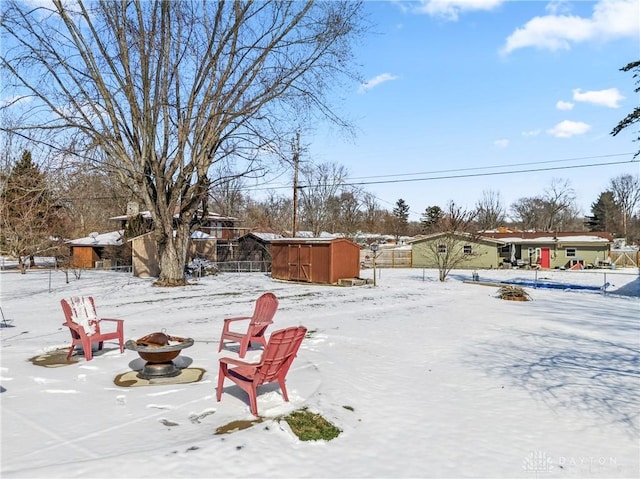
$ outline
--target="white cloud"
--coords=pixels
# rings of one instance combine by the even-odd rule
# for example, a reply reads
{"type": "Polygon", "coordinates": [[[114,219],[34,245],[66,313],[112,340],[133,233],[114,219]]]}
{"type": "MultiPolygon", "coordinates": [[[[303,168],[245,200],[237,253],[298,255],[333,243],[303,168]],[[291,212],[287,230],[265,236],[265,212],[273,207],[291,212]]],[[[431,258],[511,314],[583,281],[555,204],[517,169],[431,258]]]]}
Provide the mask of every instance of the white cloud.
{"type": "Polygon", "coordinates": [[[534,137],[539,135],[541,131],[539,130],[541,129],[535,129],[537,130],[533,130],[523,131],[522,134],[525,137],[534,137]]]}
{"type": "Polygon", "coordinates": [[[442,17],[452,21],[457,21],[460,14],[470,11],[481,10],[491,10],[497,7],[505,1],[503,0],[420,0],[419,6],[414,10],[419,13],[425,13],[432,16],[442,17]]]}
{"type": "Polygon", "coordinates": [[[608,107],[611,108],[616,108],[620,107],[620,101],[625,98],[616,87],[603,90],[595,91],[588,91],[582,92],[581,89],[573,89],[573,100],[580,102],[585,102],[608,107]]]}
{"type": "Polygon", "coordinates": [[[499,148],[504,148],[508,147],[509,144],[509,140],[507,139],[499,139],[494,141],[494,145],[499,148]]]}
{"type": "Polygon", "coordinates": [[[556,104],[556,108],[560,110],[572,110],[574,106],[574,104],[570,102],[562,101],[558,101],[556,104]]]}
{"type": "Polygon", "coordinates": [[[571,10],[571,4],[565,0],[558,0],[549,2],[545,7],[545,10],[549,12],[554,15],[563,13],[568,14],[571,10]]]}
{"type": "Polygon", "coordinates": [[[547,133],[557,138],[569,138],[577,135],[581,135],[585,133],[590,130],[591,126],[583,122],[576,122],[568,120],[564,120],[556,125],[551,129],[547,130],[547,133]]]}
{"type": "Polygon", "coordinates": [[[501,53],[508,54],[519,48],[532,47],[551,50],[570,49],[572,44],[592,40],[604,40],[622,37],[639,37],[638,18],[640,18],[640,2],[636,0],[602,0],[594,6],[592,18],[584,18],[572,15],[560,15],[554,14],[536,17],[527,22],[523,27],[519,28],[508,37],[501,53]]]}
{"type": "Polygon", "coordinates": [[[369,90],[381,84],[389,81],[396,80],[398,76],[388,73],[384,73],[379,75],[378,75],[371,79],[360,85],[358,92],[360,93],[364,93],[369,90]]]}

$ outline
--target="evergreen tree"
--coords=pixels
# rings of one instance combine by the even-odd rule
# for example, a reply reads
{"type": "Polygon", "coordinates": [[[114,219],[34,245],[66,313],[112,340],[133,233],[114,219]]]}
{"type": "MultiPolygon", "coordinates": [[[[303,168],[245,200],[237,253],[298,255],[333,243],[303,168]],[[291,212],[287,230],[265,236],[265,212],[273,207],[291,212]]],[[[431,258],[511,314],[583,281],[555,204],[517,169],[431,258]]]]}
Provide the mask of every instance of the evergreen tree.
{"type": "Polygon", "coordinates": [[[619,233],[617,225],[619,224],[620,210],[619,206],[615,202],[613,193],[610,191],[605,191],[600,194],[598,200],[591,205],[592,216],[588,217],[586,224],[590,231],[606,231],[614,234],[619,233]]]}
{"type": "Polygon", "coordinates": [[[421,232],[426,234],[431,233],[437,232],[439,223],[444,216],[443,210],[438,206],[431,206],[426,208],[424,213],[422,214],[420,224],[421,228],[421,232]]]}
{"type": "Polygon", "coordinates": [[[406,234],[408,223],[409,213],[410,207],[403,199],[399,199],[396,203],[392,213],[394,220],[394,229],[393,233],[397,241],[400,236],[406,234]]]}
{"type": "Polygon", "coordinates": [[[4,188],[0,194],[0,253],[17,258],[23,273],[27,257],[31,260],[31,265],[35,266],[33,259],[35,255],[52,252],[56,245],[52,238],[60,235],[63,224],[63,218],[60,214],[62,210],[58,207],[52,191],[48,185],[46,175],[40,171],[38,165],[33,162],[31,152],[25,151],[4,180],[4,188]]]}

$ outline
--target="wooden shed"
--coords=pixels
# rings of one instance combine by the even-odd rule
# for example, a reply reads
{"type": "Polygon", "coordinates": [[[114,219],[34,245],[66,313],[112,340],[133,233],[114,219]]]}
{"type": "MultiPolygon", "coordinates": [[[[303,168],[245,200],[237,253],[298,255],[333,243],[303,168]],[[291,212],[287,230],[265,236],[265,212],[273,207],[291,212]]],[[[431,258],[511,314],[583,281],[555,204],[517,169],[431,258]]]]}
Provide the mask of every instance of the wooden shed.
{"type": "Polygon", "coordinates": [[[285,238],[271,240],[271,253],[272,259],[271,272],[272,278],[287,280],[326,284],[336,284],[342,279],[351,279],[359,277],[360,271],[360,246],[345,238],[285,238]]]}
{"type": "Polygon", "coordinates": [[[93,269],[91,268],[110,269],[116,267],[122,264],[128,264],[127,258],[129,254],[129,250],[123,243],[123,239],[124,230],[100,234],[94,233],[87,237],[75,239],[67,242],[70,247],[70,265],[74,268],[82,268],[93,269]]]}

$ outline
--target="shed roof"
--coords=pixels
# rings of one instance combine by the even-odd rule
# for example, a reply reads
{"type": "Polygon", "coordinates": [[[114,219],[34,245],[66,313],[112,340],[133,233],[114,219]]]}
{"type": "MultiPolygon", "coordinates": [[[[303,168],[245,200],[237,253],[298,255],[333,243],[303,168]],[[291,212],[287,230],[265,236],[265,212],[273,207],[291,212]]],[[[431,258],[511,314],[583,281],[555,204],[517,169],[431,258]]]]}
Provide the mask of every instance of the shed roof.
{"type": "Polygon", "coordinates": [[[284,237],[280,234],[271,232],[260,232],[254,231],[245,234],[238,239],[240,239],[251,236],[256,237],[256,238],[266,242],[275,240],[276,239],[280,239],[284,237]]]}
{"type": "Polygon", "coordinates": [[[123,243],[123,238],[124,230],[115,231],[101,234],[93,233],[87,237],[66,241],[72,246],[90,246],[94,247],[111,246],[121,246],[123,243]]]}
{"type": "Polygon", "coordinates": [[[294,237],[292,238],[280,238],[271,240],[272,243],[294,243],[317,244],[326,244],[334,242],[347,242],[359,247],[357,244],[345,238],[333,237],[322,237],[308,238],[294,237]]]}

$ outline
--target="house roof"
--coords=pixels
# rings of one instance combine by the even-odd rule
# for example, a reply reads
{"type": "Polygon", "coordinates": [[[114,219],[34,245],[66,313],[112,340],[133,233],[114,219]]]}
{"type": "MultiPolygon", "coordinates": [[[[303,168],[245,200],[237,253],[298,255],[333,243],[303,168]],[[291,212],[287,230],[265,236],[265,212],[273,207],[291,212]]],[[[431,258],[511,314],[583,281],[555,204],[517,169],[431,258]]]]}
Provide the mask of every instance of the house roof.
{"type": "MultiPolygon", "coordinates": [[[[208,221],[222,220],[237,221],[236,217],[225,216],[215,213],[209,212],[207,218],[208,221]]],[[[147,210],[139,213],[144,219],[152,219],[151,211],[147,210]]],[[[128,219],[130,217],[126,215],[122,215],[109,218],[110,220],[123,221],[128,219]]],[[[174,218],[178,218],[178,213],[174,214],[174,218]]],[[[203,212],[199,211],[197,212],[200,214],[203,212]]]]}
{"type": "MultiPolygon", "coordinates": [[[[459,232],[461,233],[455,233],[455,236],[474,242],[484,242],[493,243],[497,245],[502,244],[505,242],[502,240],[489,237],[482,235],[481,236],[469,234],[470,233],[459,232]]],[[[418,242],[434,239],[444,236],[448,234],[447,232],[440,232],[426,235],[419,235],[412,239],[407,241],[408,244],[412,244],[418,242]]]]}
{"type": "Polygon", "coordinates": [[[555,243],[559,242],[568,243],[610,243],[614,240],[612,234],[605,232],[483,232],[482,235],[497,239],[507,243],[516,243],[520,244],[529,243],[555,243]]]}
{"type": "Polygon", "coordinates": [[[67,241],[66,243],[72,246],[90,246],[94,247],[113,246],[121,246],[123,243],[123,238],[124,230],[120,230],[101,234],[93,233],[86,237],[67,241]]]}

